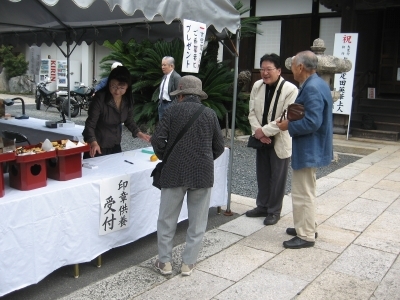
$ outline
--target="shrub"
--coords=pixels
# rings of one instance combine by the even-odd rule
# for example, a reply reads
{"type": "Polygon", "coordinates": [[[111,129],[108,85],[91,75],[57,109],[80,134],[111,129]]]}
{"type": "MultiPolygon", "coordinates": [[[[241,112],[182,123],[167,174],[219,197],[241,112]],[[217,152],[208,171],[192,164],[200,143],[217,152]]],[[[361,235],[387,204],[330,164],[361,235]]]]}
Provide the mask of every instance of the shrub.
{"type": "Polygon", "coordinates": [[[1,46],[0,49],[0,61],[1,61],[4,68],[5,68],[6,74],[7,79],[18,76],[25,75],[28,68],[29,62],[25,61],[25,56],[21,53],[17,55],[14,55],[12,51],[13,50],[13,46],[1,46]]]}

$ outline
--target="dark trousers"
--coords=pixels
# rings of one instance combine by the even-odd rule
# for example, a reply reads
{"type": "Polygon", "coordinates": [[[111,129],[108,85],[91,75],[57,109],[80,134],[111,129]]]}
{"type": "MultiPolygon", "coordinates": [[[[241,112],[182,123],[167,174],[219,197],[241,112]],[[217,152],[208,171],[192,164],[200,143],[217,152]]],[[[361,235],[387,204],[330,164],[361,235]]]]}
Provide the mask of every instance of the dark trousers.
{"type": "MultiPolygon", "coordinates": [[[[95,157],[101,156],[118,153],[122,152],[122,149],[120,144],[116,144],[114,147],[108,148],[101,148],[101,154],[96,153],[95,157]]],[[[84,152],[83,159],[91,158],[89,152],[84,152]]]]}
{"type": "Polygon", "coordinates": [[[269,148],[267,149],[258,149],[256,155],[256,171],[258,187],[258,192],[256,200],[257,208],[261,211],[280,216],[286,184],[290,158],[280,159],[276,154],[274,148],[269,148]]]}
{"type": "Polygon", "coordinates": [[[158,109],[159,120],[161,120],[161,119],[163,115],[163,114],[168,107],[174,103],[174,101],[159,100],[159,104],[158,109]]]}

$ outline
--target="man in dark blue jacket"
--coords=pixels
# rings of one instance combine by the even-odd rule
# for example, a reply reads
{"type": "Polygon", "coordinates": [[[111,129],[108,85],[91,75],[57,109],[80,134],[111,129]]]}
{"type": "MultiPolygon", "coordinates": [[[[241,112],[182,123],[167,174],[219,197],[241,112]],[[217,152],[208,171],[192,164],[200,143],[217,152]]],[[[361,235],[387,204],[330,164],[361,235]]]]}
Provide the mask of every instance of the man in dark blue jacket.
{"type": "Polygon", "coordinates": [[[305,115],[301,120],[295,121],[290,121],[286,120],[276,123],[281,130],[288,130],[292,140],[292,196],[294,228],[287,228],[286,233],[295,237],[290,240],[283,243],[284,248],[296,249],[314,246],[316,235],[315,205],[316,191],[316,168],[328,165],[332,161],[333,153],[332,106],[333,102],[330,90],[328,84],[316,74],[318,59],[316,55],[310,51],[304,51],[297,54],[292,60],[291,68],[295,80],[299,82],[300,88],[298,95],[295,102],[304,105],[305,115]]]}

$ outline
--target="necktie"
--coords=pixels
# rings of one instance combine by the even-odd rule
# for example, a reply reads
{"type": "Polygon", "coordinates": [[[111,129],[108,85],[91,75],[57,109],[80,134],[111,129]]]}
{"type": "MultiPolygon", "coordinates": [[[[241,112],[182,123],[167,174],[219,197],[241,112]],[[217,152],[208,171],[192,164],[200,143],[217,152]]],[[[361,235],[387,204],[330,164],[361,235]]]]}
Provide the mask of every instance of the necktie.
{"type": "Polygon", "coordinates": [[[163,96],[164,92],[164,88],[166,80],[167,77],[165,76],[164,78],[161,86],[162,86],[161,88],[160,97],[159,97],[161,101],[164,100],[163,96]]]}

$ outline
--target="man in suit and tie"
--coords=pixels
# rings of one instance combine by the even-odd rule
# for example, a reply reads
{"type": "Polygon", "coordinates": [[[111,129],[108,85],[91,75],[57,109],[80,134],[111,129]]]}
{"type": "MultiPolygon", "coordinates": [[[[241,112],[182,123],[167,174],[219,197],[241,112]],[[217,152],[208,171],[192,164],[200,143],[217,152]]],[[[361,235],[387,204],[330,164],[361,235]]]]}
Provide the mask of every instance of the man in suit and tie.
{"type": "Polygon", "coordinates": [[[164,74],[160,86],[159,101],[158,112],[159,116],[159,120],[161,120],[163,114],[166,109],[176,101],[176,97],[170,95],[171,92],[177,90],[178,86],[181,76],[174,70],[175,66],[175,62],[173,57],[167,56],[162,59],[162,70],[164,74]]]}

